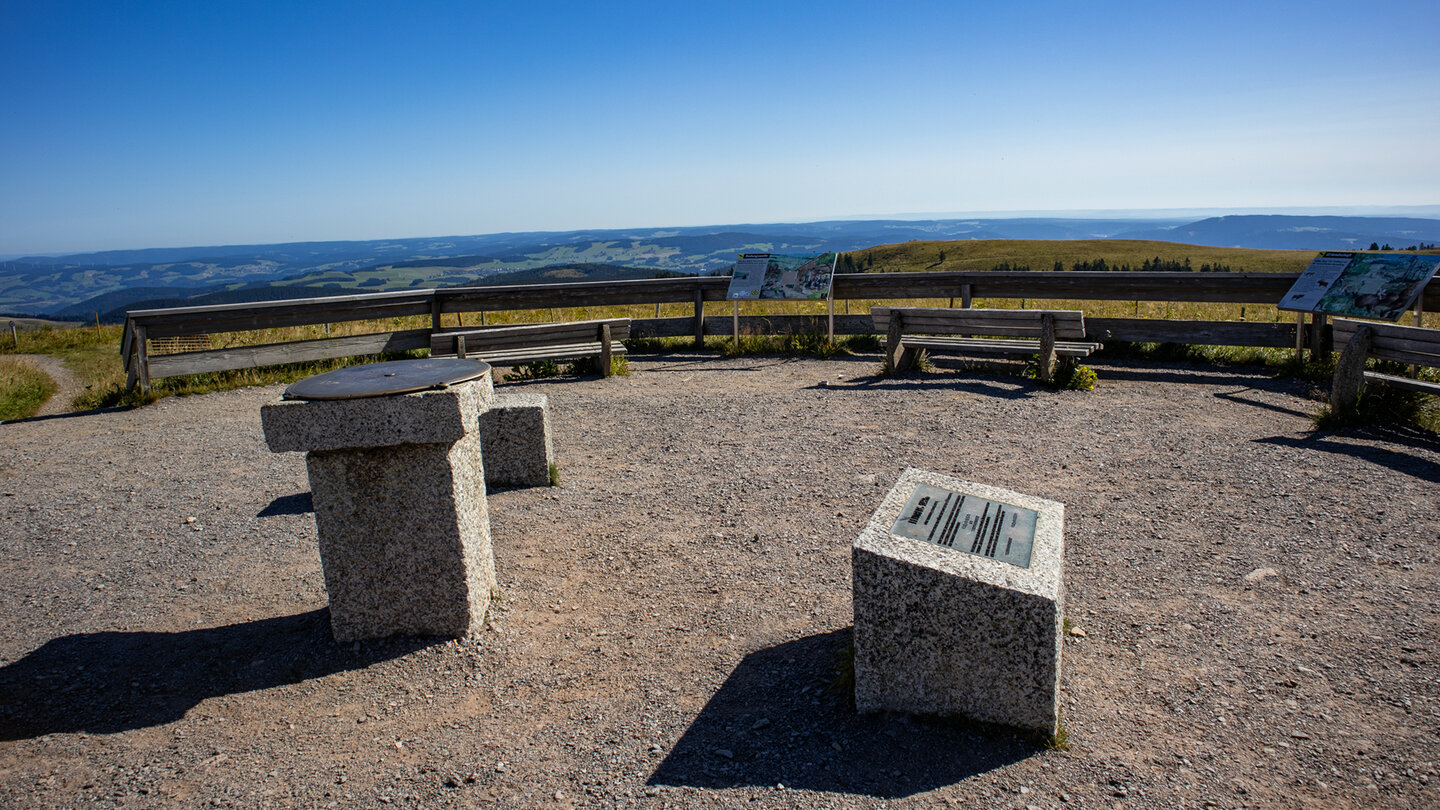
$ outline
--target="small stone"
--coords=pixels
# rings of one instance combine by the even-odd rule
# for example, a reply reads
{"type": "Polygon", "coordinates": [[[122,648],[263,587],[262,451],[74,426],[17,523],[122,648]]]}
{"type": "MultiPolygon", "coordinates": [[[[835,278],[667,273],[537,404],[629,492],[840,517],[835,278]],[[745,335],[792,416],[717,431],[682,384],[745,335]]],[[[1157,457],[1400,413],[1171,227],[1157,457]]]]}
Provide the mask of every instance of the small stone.
{"type": "Polygon", "coordinates": [[[715,749],[714,753],[718,756],[733,760],[734,756],[733,752],[727,749],[715,749]]]}
{"type": "Polygon", "coordinates": [[[652,786],[648,786],[645,790],[645,794],[652,797],[659,795],[660,791],[658,787],[652,786]]]}
{"type": "Polygon", "coordinates": [[[188,524],[192,524],[196,522],[197,518],[193,516],[188,516],[184,519],[184,523],[188,524]]]}
{"type": "Polygon", "coordinates": [[[1076,626],[1072,626],[1068,632],[1072,637],[1084,638],[1088,636],[1088,634],[1083,628],[1076,626]]]}
{"type": "Polygon", "coordinates": [[[1242,578],[1248,584],[1252,584],[1260,582],[1270,577],[1278,577],[1279,573],[1275,568],[1263,567],[1252,570],[1242,578]]]}
{"type": "Polygon", "coordinates": [[[765,728],[771,724],[768,718],[761,718],[752,725],[752,730],[757,730],[765,728]]]}
{"type": "Polygon", "coordinates": [[[1298,740],[1308,740],[1312,738],[1306,732],[1297,730],[1291,733],[1291,737],[1298,740]]]}

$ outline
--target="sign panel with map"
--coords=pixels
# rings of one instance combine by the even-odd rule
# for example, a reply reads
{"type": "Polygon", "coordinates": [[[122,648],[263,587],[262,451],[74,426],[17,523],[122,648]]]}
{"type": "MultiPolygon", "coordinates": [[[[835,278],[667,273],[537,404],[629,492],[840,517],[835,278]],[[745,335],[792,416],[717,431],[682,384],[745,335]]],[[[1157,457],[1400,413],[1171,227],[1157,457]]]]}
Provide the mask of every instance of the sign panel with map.
{"type": "Polygon", "coordinates": [[[1413,305],[1440,267],[1440,255],[1341,252],[1329,251],[1312,261],[1278,305],[1279,309],[1395,321],[1413,305]]]}
{"type": "Polygon", "coordinates": [[[838,254],[827,253],[816,256],[791,256],[767,253],[746,253],[740,255],[735,265],[727,295],[727,299],[744,300],[771,299],[824,299],[828,297],[838,254]]]}

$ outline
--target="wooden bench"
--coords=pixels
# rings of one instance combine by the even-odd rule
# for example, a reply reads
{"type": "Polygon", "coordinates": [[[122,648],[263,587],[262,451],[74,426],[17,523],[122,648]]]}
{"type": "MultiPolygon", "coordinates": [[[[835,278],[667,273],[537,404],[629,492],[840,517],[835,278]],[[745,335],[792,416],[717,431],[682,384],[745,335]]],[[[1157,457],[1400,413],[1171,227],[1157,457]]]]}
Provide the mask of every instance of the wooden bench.
{"type": "Polygon", "coordinates": [[[513,366],[540,360],[566,360],[593,356],[597,358],[601,376],[610,377],[612,355],[626,353],[622,342],[630,334],[630,319],[623,319],[453,329],[433,332],[430,339],[430,356],[476,357],[494,366],[513,366]]]}
{"type": "Polygon", "coordinates": [[[1363,384],[1381,384],[1396,388],[1440,396],[1440,383],[1436,383],[1367,371],[1363,368],[1368,357],[1410,364],[1440,368],[1440,329],[1336,318],[1333,323],[1334,346],[1343,347],[1332,382],[1331,405],[1339,413],[1353,413],[1363,384]]]}
{"type": "Polygon", "coordinates": [[[886,332],[886,362],[893,370],[904,371],[913,364],[915,353],[922,349],[931,354],[971,356],[978,355],[1040,355],[1040,379],[1048,383],[1053,374],[1057,357],[1082,358],[1104,347],[1099,343],[1086,341],[1083,312],[1070,310],[1027,310],[871,307],[871,314],[876,330],[886,332]]]}

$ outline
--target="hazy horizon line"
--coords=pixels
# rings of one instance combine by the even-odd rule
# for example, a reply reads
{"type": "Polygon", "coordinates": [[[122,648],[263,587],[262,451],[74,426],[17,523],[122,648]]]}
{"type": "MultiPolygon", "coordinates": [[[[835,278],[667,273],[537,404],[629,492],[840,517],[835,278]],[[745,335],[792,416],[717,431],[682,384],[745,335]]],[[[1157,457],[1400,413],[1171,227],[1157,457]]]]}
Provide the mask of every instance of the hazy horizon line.
{"type": "Polygon", "coordinates": [[[885,213],[881,214],[846,214],[800,219],[785,219],[762,222],[711,223],[695,225],[654,225],[621,227],[536,229],[525,231],[501,231],[359,238],[319,238],[270,242],[219,242],[208,244],[185,244],[76,250],[33,251],[0,254],[0,261],[12,261],[32,257],[56,258],[68,256],[129,251],[228,248],[249,246],[299,244],[318,242],[370,242],[408,239],[437,239],[480,236],[508,233],[563,233],[577,231],[665,230],[675,228],[733,227],[751,225],[797,225],[835,222],[956,220],[973,219],[1111,219],[1159,220],[1249,215],[1341,216],[1368,217],[1393,216],[1440,219],[1440,204],[1424,205],[1280,206],[1248,206],[1226,207],[1014,210],[885,213]]]}

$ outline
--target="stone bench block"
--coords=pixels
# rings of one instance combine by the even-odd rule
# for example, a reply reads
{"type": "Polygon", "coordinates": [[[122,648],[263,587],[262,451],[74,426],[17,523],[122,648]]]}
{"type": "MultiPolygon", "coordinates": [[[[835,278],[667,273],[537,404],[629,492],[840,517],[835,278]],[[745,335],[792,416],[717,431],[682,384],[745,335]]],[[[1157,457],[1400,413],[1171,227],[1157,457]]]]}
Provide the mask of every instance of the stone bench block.
{"type": "Polygon", "coordinates": [[[1063,599],[1063,504],[915,469],[905,471],[852,546],[856,706],[860,712],[890,711],[960,717],[1054,735],[1058,729],[1063,599]]]}
{"type": "Polygon", "coordinates": [[[495,396],[488,409],[479,415],[479,429],[485,462],[486,484],[494,486],[536,487],[550,485],[550,467],[554,460],[547,395],[535,393],[502,393],[495,396]]]}

